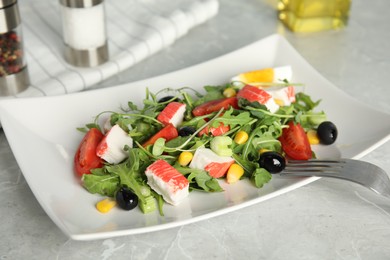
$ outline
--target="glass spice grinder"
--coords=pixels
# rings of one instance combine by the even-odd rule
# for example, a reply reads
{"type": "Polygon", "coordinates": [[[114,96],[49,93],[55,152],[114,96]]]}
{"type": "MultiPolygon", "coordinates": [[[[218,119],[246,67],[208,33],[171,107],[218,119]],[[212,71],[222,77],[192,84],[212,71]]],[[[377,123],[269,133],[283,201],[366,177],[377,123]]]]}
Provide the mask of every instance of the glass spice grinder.
{"type": "Polygon", "coordinates": [[[0,96],[7,96],[14,95],[26,89],[30,83],[29,78],[25,56],[23,48],[22,31],[20,15],[17,0],[0,0],[0,96]]]}
{"type": "Polygon", "coordinates": [[[81,67],[92,67],[100,65],[108,60],[108,51],[105,20],[104,0],[60,0],[61,13],[62,17],[63,38],[65,45],[65,58],[67,62],[74,66],[81,67]]]}

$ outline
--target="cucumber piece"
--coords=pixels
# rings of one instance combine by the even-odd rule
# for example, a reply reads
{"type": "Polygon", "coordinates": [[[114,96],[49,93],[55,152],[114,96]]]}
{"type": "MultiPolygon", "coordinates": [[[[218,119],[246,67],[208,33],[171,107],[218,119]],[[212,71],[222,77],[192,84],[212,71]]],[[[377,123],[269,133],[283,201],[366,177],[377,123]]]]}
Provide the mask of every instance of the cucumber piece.
{"type": "Polygon", "coordinates": [[[220,156],[232,156],[233,152],[231,148],[228,146],[232,145],[233,141],[230,137],[226,136],[216,136],[211,140],[210,145],[211,150],[220,156]]]}

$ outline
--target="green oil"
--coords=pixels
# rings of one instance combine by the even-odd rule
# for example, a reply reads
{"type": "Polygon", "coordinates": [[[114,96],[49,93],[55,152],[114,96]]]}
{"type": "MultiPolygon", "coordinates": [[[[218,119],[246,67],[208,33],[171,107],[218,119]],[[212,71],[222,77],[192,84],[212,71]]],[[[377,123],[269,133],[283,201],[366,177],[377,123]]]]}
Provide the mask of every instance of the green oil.
{"type": "Polygon", "coordinates": [[[351,1],[352,0],[279,0],[278,8],[279,12],[279,19],[290,29],[295,32],[312,32],[335,29],[339,29],[344,27],[347,25],[351,1]]]}

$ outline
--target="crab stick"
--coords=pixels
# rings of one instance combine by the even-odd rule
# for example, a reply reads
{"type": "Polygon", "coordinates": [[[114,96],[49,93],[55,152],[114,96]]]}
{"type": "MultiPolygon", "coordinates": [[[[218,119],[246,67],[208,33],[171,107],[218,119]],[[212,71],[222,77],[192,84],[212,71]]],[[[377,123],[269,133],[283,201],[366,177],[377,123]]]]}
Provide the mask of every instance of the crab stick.
{"type": "Polygon", "coordinates": [[[118,164],[128,156],[128,153],[123,150],[126,145],[132,148],[133,146],[133,141],[131,137],[118,125],[114,125],[107,133],[102,140],[98,145],[96,149],[96,155],[108,162],[112,164],[118,164]]]}
{"type": "Polygon", "coordinates": [[[229,156],[220,156],[215,153],[210,149],[206,148],[198,148],[195,153],[193,158],[189,166],[190,168],[203,169],[209,172],[210,176],[215,178],[219,178],[225,175],[229,168],[234,162],[233,158],[229,156]]]}
{"type": "Polygon", "coordinates": [[[272,113],[274,113],[279,109],[279,105],[275,103],[273,96],[266,91],[260,88],[253,86],[249,85],[245,85],[237,94],[237,98],[243,98],[249,101],[250,102],[257,102],[261,104],[266,106],[268,110],[272,113]]]}
{"type": "Polygon", "coordinates": [[[273,98],[276,104],[277,104],[280,106],[287,106],[296,101],[295,94],[295,90],[293,86],[289,86],[287,87],[276,89],[267,89],[267,91],[273,98]]]}
{"type": "Polygon", "coordinates": [[[165,125],[171,124],[175,126],[176,128],[182,123],[184,116],[184,115],[186,108],[185,104],[178,102],[171,102],[161,111],[157,117],[158,122],[159,121],[165,125]]]}
{"type": "Polygon", "coordinates": [[[165,201],[173,205],[179,204],[182,200],[188,196],[189,192],[189,181],[178,171],[175,168],[165,161],[160,159],[156,161],[152,164],[148,166],[145,172],[148,180],[148,185],[155,191],[159,194],[162,195],[165,201]]]}

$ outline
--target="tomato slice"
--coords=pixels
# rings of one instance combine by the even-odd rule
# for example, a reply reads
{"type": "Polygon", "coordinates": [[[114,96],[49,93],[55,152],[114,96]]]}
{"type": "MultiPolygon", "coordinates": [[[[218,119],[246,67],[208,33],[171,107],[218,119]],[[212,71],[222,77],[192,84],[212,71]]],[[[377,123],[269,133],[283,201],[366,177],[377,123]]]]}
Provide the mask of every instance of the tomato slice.
{"type": "Polygon", "coordinates": [[[282,148],[284,151],[290,158],[298,160],[307,160],[312,158],[312,153],[309,141],[307,135],[302,127],[299,123],[295,124],[294,122],[290,121],[288,124],[289,128],[284,128],[281,136],[278,140],[281,142],[282,148]]]}
{"type": "Polygon", "coordinates": [[[90,170],[95,168],[99,168],[103,166],[102,159],[96,155],[96,148],[104,136],[97,128],[91,128],[86,134],[82,140],[75,155],[74,160],[74,169],[77,175],[80,177],[84,174],[91,174],[90,170]]]}
{"type": "Polygon", "coordinates": [[[196,107],[192,110],[192,114],[195,116],[200,116],[212,113],[218,111],[222,108],[226,110],[231,106],[234,108],[238,109],[238,99],[235,97],[232,97],[228,98],[224,98],[210,101],[202,104],[196,107]]]}
{"type": "Polygon", "coordinates": [[[178,137],[178,132],[176,128],[171,124],[168,124],[144,143],[141,145],[144,147],[155,143],[157,139],[162,138],[166,139],[166,141],[168,141],[177,137],[178,137]]]}

